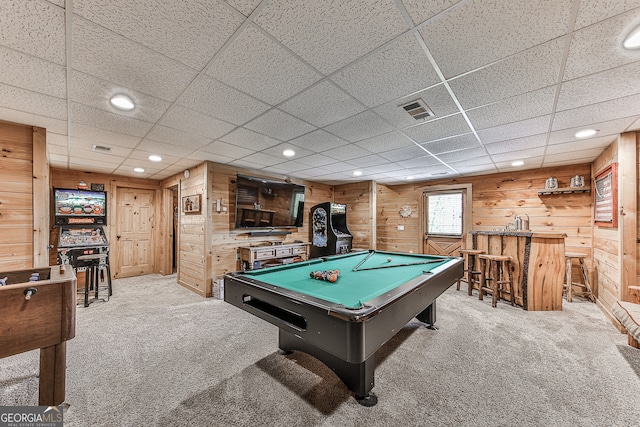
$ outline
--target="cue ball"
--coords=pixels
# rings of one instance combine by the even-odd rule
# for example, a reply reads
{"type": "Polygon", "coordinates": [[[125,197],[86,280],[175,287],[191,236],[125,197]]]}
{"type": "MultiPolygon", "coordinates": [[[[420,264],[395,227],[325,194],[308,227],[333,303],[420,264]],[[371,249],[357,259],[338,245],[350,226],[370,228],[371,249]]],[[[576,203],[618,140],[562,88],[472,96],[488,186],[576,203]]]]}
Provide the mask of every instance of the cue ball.
{"type": "Polygon", "coordinates": [[[387,262],[391,262],[392,258],[390,257],[388,257],[387,260],[387,262]]]}

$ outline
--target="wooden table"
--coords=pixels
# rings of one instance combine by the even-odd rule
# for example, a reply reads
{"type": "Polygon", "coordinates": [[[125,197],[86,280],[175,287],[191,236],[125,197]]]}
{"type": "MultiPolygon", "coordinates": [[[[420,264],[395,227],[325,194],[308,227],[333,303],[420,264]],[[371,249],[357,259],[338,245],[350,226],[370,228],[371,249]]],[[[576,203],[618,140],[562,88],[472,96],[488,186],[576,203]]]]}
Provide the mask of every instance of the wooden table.
{"type": "Polygon", "coordinates": [[[76,314],[76,277],[69,265],[63,273],[58,266],[0,273],[0,278],[8,277],[7,286],[0,287],[0,358],[6,357],[40,348],[39,406],[57,406],[65,400],[66,360],[66,341],[75,336],[76,314]],[[29,278],[33,272],[39,272],[41,281],[28,282],[29,278]]]}
{"type": "Polygon", "coordinates": [[[507,255],[512,257],[515,298],[515,302],[526,310],[535,311],[543,311],[562,310],[562,293],[565,276],[565,233],[526,232],[522,231],[471,231],[473,239],[473,248],[482,250],[489,254],[498,255],[507,255]]]}

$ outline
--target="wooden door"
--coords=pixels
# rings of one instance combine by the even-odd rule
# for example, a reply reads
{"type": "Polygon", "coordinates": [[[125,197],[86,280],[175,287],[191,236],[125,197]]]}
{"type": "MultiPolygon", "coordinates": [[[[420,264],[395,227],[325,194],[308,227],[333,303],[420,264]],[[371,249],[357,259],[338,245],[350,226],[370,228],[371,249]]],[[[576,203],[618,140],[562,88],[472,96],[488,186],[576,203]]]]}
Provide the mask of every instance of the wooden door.
{"type": "Polygon", "coordinates": [[[428,191],[423,193],[423,221],[425,233],[423,247],[423,253],[428,254],[448,256],[457,256],[458,250],[464,247],[464,236],[467,234],[465,216],[466,192],[463,188],[444,191],[428,191]]]}
{"type": "Polygon", "coordinates": [[[117,210],[116,239],[115,244],[117,245],[114,277],[120,278],[154,273],[153,239],[154,219],[154,202],[155,190],[119,187],[117,191],[116,202],[117,210]]]}

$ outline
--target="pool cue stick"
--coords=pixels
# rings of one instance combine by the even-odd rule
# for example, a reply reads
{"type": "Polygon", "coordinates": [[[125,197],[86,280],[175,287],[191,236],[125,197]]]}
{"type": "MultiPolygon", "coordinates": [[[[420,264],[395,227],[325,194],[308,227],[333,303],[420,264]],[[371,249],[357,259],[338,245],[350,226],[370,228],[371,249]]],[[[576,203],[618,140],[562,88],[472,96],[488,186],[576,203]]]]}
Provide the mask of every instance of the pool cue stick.
{"type": "Polygon", "coordinates": [[[351,270],[353,271],[358,271],[358,268],[367,260],[376,252],[372,250],[373,251],[370,251],[368,255],[362,260],[357,264],[358,265],[351,270]]]}
{"type": "Polygon", "coordinates": [[[391,265],[384,265],[375,267],[365,268],[364,268],[357,270],[354,269],[353,271],[364,271],[377,269],[386,268],[402,267],[406,266],[419,265],[434,263],[438,262],[442,262],[444,260],[432,260],[430,261],[420,262],[391,265]]]}

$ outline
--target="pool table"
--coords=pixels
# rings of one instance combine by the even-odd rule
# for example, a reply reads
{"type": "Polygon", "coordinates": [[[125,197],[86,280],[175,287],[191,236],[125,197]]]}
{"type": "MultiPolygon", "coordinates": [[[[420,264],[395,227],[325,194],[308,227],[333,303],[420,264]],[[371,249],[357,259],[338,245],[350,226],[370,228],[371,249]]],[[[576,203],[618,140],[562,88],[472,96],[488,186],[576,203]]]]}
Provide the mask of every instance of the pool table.
{"type": "Polygon", "coordinates": [[[224,300],[279,327],[279,348],[286,353],[297,350],[310,354],[331,368],[354,394],[359,403],[366,406],[376,405],[377,399],[371,391],[374,385],[375,352],[414,317],[432,327],[435,322],[435,299],[463,275],[463,263],[460,258],[378,251],[370,250],[314,259],[303,262],[255,270],[227,274],[224,278],[224,300]],[[312,278],[314,271],[340,270],[340,274],[335,282],[312,278]]]}

